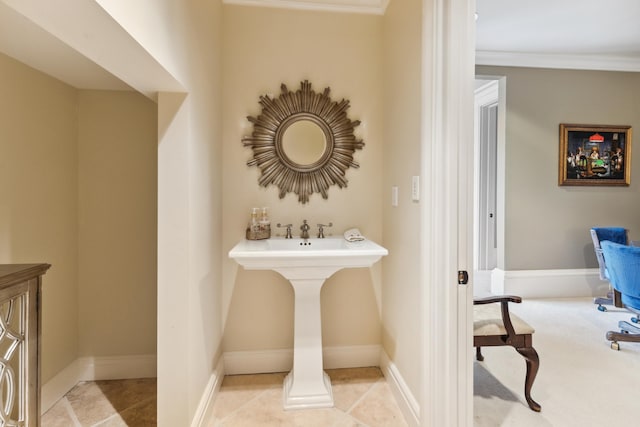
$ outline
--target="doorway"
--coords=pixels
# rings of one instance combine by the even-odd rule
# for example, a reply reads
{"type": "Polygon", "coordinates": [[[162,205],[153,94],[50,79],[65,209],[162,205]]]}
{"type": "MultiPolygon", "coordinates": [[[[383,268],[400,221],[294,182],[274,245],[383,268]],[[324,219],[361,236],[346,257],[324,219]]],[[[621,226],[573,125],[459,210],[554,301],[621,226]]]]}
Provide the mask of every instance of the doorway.
{"type": "Polygon", "coordinates": [[[475,184],[474,193],[474,265],[475,284],[474,295],[485,294],[491,291],[492,271],[503,266],[503,257],[504,203],[504,140],[505,116],[504,77],[493,77],[477,76],[474,95],[474,180],[475,184]]]}

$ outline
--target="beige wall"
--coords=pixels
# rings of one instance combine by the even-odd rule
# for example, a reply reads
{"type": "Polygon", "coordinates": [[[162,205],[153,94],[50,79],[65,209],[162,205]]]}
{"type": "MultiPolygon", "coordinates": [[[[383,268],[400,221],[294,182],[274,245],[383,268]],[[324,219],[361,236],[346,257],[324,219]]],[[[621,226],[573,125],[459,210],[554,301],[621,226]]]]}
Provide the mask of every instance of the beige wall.
{"type": "Polygon", "coordinates": [[[221,2],[202,0],[159,2],[152,0],[133,2],[122,0],[101,3],[118,23],[184,87],[185,93],[170,93],[160,87],[158,101],[158,424],[165,426],[190,425],[208,384],[212,380],[221,351],[221,263],[223,256],[221,249],[222,210],[221,199],[222,186],[221,171],[221,73],[220,69],[221,35],[221,2]]]}
{"type": "Polygon", "coordinates": [[[45,384],[80,356],[100,356],[151,354],[156,353],[156,128],[156,104],[133,92],[80,91],[0,54],[0,174],[0,263],[48,262],[53,266],[44,277],[43,298],[43,334],[42,379],[45,384]]]}
{"type": "Polygon", "coordinates": [[[78,97],[78,164],[79,216],[78,239],[79,259],[78,270],[79,292],[79,356],[98,356],[156,354],[156,280],[157,132],[157,105],[136,92],[80,91],[78,97]]]}
{"type": "MultiPolygon", "coordinates": [[[[297,11],[279,9],[230,6],[223,6],[224,49],[223,54],[223,140],[224,226],[223,237],[224,279],[223,312],[225,320],[224,351],[259,350],[291,348],[293,344],[293,290],[284,278],[269,271],[245,271],[226,257],[226,252],[243,238],[251,207],[269,207],[273,223],[293,223],[296,234],[304,218],[315,228],[315,224],[333,222],[334,227],[326,231],[339,236],[348,228],[357,226],[368,238],[382,242],[382,157],[383,153],[382,68],[382,20],[380,16],[297,11]],[[258,185],[259,171],[246,165],[252,154],[241,142],[242,136],[251,134],[252,127],[245,116],[260,114],[259,96],[264,94],[279,95],[281,82],[296,91],[306,78],[316,92],[330,86],[332,99],[350,99],[349,118],[363,122],[355,132],[367,145],[354,156],[362,167],[347,171],[348,188],[330,187],[328,201],[317,194],[305,205],[300,204],[292,193],[279,200],[276,187],[263,188],[258,185]]],[[[323,345],[334,346],[379,344],[381,339],[379,310],[381,267],[379,262],[374,268],[338,272],[326,282],[322,291],[323,345]]]]}
{"type": "Polygon", "coordinates": [[[421,368],[422,364],[420,312],[421,291],[420,286],[420,204],[411,201],[411,177],[420,175],[422,103],[421,94],[421,66],[422,8],[420,0],[406,0],[402,2],[391,2],[384,18],[384,79],[385,91],[383,100],[385,121],[384,138],[384,177],[382,201],[384,216],[384,242],[390,253],[384,261],[382,302],[384,349],[400,371],[415,397],[420,397],[421,368]],[[391,186],[397,186],[399,190],[398,207],[392,207],[390,202],[391,186]]]}
{"type": "Polygon", "coordinates": [[[53,266],[44,277],[43,300],[43,379],[45,383],[80,356],[97,356],[155,354],[156,260],[155,240],[156,198],[156,105],[139,94],[131,92],[79,91],[13,60],[0,55],[0,85],[3,95],[0,104],[0,134],[2,143],[1,180],[3,199],[0,205],[0,263],[48,262],[53,266]]]}
{"type": "Polygon", "coordinates": [[[43,380],[46,381],[74,360],[78,349],[77,254],[77,91],[71,87],[0,54],[0,263],[28,263],[41,262],[53,264],[43,279],[43,356],[42,360],[43,380]]]}
{"type": "Polygon", "coordinates": [[[593,226],[617,225],[628,228],[632,239],[640,240],[640,178],[638,174],[638,150],[634,149],[631,167],[631,185],[627,187],[576,187],[558,186],[558,165],[559,123],[631,125],[635,129],[640,129],[640,73],[489,67],[477,67],[477,75],[506,76],[506,185],[505,270],[593,268],[597,266],[588,230],[593,226]]]}

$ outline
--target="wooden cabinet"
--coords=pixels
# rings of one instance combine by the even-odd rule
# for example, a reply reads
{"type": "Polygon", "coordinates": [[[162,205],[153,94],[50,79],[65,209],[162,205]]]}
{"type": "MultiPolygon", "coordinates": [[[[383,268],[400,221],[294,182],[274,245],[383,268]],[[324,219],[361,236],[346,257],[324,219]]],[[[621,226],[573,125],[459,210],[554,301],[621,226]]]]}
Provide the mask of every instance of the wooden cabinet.
{"type": "Polygon", "coordinates": [[[41,277],[49,268],[50,264],[0,264],[0,426],[22,426],[31,427],[40,425],[40,401],[41,309],[41,277]]]}

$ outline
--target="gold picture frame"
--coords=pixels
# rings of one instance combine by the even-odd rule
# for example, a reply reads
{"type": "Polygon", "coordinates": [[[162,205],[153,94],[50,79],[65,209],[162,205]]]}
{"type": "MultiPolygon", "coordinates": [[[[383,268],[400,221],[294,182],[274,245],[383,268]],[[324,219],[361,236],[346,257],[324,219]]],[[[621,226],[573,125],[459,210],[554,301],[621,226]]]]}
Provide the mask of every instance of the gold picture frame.
{"type": "Polygon", "coordinates": [[[560,124],[559,186],[628,186],[630,182],[631,148],[632,130],[631,126],[621,125],[598,125],[560,124]]]}

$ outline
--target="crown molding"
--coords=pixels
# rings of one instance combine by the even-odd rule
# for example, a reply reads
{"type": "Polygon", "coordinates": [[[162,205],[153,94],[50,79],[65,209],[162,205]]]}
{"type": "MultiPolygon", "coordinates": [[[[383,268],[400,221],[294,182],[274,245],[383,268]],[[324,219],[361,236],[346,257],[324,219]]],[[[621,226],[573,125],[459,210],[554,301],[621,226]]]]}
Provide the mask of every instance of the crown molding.
{"type": "Polygon", "coordinates": [[[368,14],[383,15],[390,0],[223,0],[223,4],[241,5],[245,6],[266,7],[305,10],[368,14]]]}
{"type": "Polygon", "coordinates": [[[613,71],[640,72],[640,57],[636,56],[592,55],[562,54],[541,54],[514,52],[482,51],[476,51],[476,65],[483,65],[543,68],[567,69],[613,71]]]}

